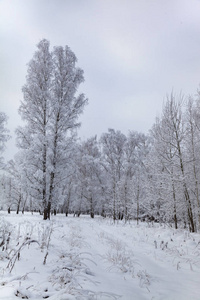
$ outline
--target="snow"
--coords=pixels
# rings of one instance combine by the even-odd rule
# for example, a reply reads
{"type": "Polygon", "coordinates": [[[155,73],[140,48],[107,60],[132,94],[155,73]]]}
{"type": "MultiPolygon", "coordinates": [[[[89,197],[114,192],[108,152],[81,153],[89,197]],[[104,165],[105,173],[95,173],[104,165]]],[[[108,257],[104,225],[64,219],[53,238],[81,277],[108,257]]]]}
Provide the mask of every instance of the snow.
{"type": "Polygon", "coordinates": [[[87,299],[91,300],[95,299],[100,300],[114,299],[131,300],[136,299],[140,300],[147,299],[161,300],[167,299],[200,300],[200,234],[192,233],[182,230],[176,230],[165,225],[146,223],[137,224],[133,221],[126,224],[121,221],[114,224],[112,220],[99,217],[92,219],[86,215],[78,217],[58,215],[47,221],[42,220],[42,215],[28,213],[17,215],[13,212],[9,215],[4,212],[0,212],[0,246],[3,236],[5,237],[4,245],[0,247],[0,299],[4,300],[23,299],[45,299],[56,300],[87,299]]]}

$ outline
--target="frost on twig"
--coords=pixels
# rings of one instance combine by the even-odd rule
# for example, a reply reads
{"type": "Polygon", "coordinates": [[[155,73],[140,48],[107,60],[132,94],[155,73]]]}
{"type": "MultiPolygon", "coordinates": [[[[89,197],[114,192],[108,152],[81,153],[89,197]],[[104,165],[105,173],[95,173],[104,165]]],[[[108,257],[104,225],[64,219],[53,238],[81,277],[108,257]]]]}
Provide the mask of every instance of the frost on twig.
{"type": "Polygon", "coordinates": [[[0,245],[1,251],[0,256],[0,260],[3,260],[4,258],[8,258],[8,250],[10,246],[11,234],[12,231],[11,224],[5,221],[4,219],[0,219],[0,245]]]}
{"type": "Polygon", "coordinates": [[[48,252],[50,244],[51,236],[53,232],[53,224],[51,223],[52,224],[48,227],[46,227],[44,233],[43,231],[42,240],[42,248],[41,246],[42,250],[45,246],[46,250],[46,252],[44,257],[43,264],[44,265],[46,264],[48,253],[49,255],[49,250],[48,252]]]}
{"type": "Polygon", "coordinates": [[[32,240],[26,239],[22,244],[15,252],[12,257],[11,257],[7,266],[8,269],[9,267],[10,273],[11,273],[17,260],[19,260],[20,259],[21,251],[26,245],[30,245],[31,243],[35,243],[39,244],[38,241],[34,240],[32,240]]]}

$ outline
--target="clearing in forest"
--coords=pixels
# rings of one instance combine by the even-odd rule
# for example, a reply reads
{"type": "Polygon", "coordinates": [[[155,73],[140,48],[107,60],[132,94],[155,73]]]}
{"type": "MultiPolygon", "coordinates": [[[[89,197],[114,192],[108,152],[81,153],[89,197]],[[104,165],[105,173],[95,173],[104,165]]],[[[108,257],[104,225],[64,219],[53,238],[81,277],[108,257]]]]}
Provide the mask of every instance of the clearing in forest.
{"type": "Polygon", "coordinates": [[[0,299],[4,300],[23,299],[45,299],[58,300],[83,299],[96,300],[119,299],[125,300],[142,299],[180,299],[184,300],[191,299],[196,300],[200,299],[200,235],[182,230],[175,230],[165,225],[142,223],[138,225],[133,221],[125,224],[121,221],[114,224],[112,220],[99,217],[92,219],[86,216],[75,217],[71,216],[67,217],[60,215],[52,216],[52,220],[44,220],[37,214],[24,213],[24,215],[8,214],[0,211],[0,299]]]}

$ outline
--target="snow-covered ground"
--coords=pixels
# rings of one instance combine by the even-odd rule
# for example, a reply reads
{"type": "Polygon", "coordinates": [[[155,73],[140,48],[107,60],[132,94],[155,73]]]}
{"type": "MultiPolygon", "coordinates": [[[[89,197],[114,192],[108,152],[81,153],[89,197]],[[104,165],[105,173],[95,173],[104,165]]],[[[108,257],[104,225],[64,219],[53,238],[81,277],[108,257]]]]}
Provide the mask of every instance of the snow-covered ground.
{"type": "Polygon", "coordinates": [[[67,217],[61,215],[53,216],[51,221],[43,221],[41,216],[37,214],[32,215],[28,213],[24,215],[8,214],[0,211],[0,299],[49,299],[53,300],[90,299],[106,300],[111,299],[135,300],[146,299],[153,299],[158,300],[163,299],[200,300],[200,235],[181,230],[177,230],[157,224],[140,223],[138,227],[134,221],[126,225],[122,222],[114,224],[111,220],[98,217],[92,219],[86,216],[75,217],[71,216],[67,217]]]}

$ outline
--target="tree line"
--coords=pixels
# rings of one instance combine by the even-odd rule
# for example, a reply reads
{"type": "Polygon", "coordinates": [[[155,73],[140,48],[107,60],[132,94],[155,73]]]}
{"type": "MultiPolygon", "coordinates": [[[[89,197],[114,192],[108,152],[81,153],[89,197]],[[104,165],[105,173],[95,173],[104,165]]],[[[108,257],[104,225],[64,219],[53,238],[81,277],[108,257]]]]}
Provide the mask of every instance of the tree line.
{"type": "MultiPolygon", "coordinates": [[[[156,120],[148,134],[131,131],[126,135],[117,130],[109,129],[98,138],[94,136],[83,141],[77,138],[77,130],[80,126],[78,119],[83,112],[88,101],[83,94],[78,94],[79,85],[84,81],[83,71],[76,66],[77,60],[75,55],[68,46],[64,47],[55,47],[50,52],[50,43],[44,39],[37,45],[37,50],[28,65],[26,83],[22,89],[24,98],[18,111],[26,124],[22,127],[17,128],[17,145],[19,150],[14,159],[8,162],[4,168],[5,172],[1,177],[1,208],[18,211],[40,211],[44,219],[50,219],[50,213],[73,213],[77,215],[88,213],[93,219],[96,214],[111,218],[115,221],[122,219],[126,222],[131,219],[167,222],[175,227],[184,226],[194,233],[200,229],[200,161],[200,92],[195,96],[186,97],[172,93],[166,97],[161,115],[156,120]]],[[[9,137],[5,128],[6,115],[1,112],[0,117],[1,134],[0,139],[0,151],[4,151],[4,146],[9,137]]]]}

